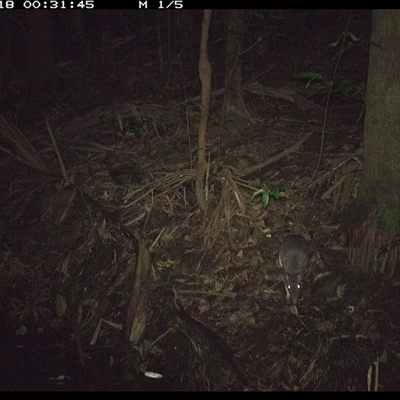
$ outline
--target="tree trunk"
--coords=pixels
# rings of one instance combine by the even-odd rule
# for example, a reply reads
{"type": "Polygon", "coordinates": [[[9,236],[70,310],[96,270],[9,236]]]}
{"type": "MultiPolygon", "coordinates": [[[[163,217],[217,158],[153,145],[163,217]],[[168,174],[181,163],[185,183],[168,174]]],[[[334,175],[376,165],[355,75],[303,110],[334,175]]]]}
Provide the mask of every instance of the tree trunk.
{"type": "Polygon", "coordinates": [[[351,263],[356,267],[371,271],[384,273],[386,277],[391,277],[399,260],[400,184],[400,120],[399,116],[400,104],[400,10],[379,10],[373,12],[372,30],[367,90],[365,123],[364,130],[364,163],[361,183],[357,200],[355,206],[350,210],[346,223],[349,228],[349,254],[351,263]]]}
{"type": "Polygon", "coordinates": [[[24,14],[27,33],[27,45],[25,50],[26,58],[26,77],[29,82],[31,90],[40,97],[45,96],[51,90],[56,76],[56,67],[53,48],[52,37],[48,10],[36,10],[33,12],[26,10],[24,14]]]}
{"type": "Polygon", "coordinates": [[[25,56],[24,78],[29,94],[24,104],[19,104],[17,116],[19,126],[29,125],[42,113],[44,106],[49,105],[51,93],[54,89],[54,85],[56,76],[56,66],[53,47],[51,29],[49,17],[49,10],[22,10],[26,29],[26,45],[24,50],[25,56]]]}
{"type": "Polygon", "coordinates": [[[204,10],[203,15],[202,32],[201,37],[199,61],[199,73],[202,89],[201,98],[199,127],[198,144],[198,152],[197,150],[198,159],[195,184],[195,191],[197,202],[201,210],[205,211],[206,205],[206,198],[204,190],[204,185],[203,181],[205,176],[207,167],[206,152],[206,148],[207,140],[206,136],[208,121],[208,116],[210,104],[211,92],[211,84],[212,68],[208,56],[208,47],[209,29],[211,18],[211,10],[204,10]]]}
{"type": "Polygon", "coordinates": [[[223,107],[223,114],[224,118],[236,118],[240,116],[248,120],[252,120],[252,119],[244,103],[242,85],[242,70],[240,57],[242,52],[242,45],[245,28],[245,14],[244,10],[230,10],[228,16],[228,30],[226,52],[225,85],[225,97],[223,107]]]}

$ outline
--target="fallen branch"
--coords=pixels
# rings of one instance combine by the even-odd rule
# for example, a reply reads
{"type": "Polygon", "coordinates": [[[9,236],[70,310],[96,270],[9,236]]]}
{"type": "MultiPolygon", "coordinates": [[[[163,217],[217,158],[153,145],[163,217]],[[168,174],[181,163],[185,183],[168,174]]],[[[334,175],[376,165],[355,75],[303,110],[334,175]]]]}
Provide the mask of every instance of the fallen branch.
{"type": "Polygon", "coordinates": [[[242,177],[250,175],[257,171],[261,170],[267,166],[272,164],[285,157],[293,152],[295,152],[301,145],[304,142],[311,136],[313,132],[309,132],[298,141],[292,145],[292,146],[280,153],[279,153],[263,162],[250,167],[239,173],[236,171],[238,175],[242,177]]]}

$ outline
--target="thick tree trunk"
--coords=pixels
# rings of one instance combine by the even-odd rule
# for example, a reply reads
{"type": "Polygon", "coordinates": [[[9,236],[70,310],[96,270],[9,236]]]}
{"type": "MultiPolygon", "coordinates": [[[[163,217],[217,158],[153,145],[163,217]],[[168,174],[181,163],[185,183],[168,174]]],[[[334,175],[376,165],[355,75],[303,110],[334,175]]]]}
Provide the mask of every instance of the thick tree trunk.
{"type": "Polygon", "coordinates": [[[380,10],[373,12],[372,32],[367,90],[366,111],[364,133],[364,162],[362,179],[356,204],[348,215],[349,239],[349,250],[350,260],[355,267],[365,269],[369,271],[380,271],[389,277],[393,275],[395,267],[399,260],[400,185],[400,119],[399,115],[400,105],[400,10],[380,10]]]}
{"type": "Polygon", "coordinates": [[[228,29],[226,53],[225,84],[225,97],[223,114],[225,118],[236,118],[240,116],[251,121],[252,119],[244,103],[242,85],[242,75],[241,58],[243,37],[245,29],[245,14],[244,10],[230,10],[228,20],[228,29]]]}

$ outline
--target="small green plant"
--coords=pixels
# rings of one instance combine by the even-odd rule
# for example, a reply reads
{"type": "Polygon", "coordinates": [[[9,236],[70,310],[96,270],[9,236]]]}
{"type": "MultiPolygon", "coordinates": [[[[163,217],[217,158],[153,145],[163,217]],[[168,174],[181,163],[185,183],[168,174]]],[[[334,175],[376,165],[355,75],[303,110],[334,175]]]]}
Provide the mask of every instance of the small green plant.
{"type": "Polygon", "coordinates": [[[252,200],[257,196],[261,196],[264,208],[268,206],[270,198],[271,195],[277,199],[279,199],[280,193],[281,191],[287,192],[288,188],[286,187],[282,187],[284,188],[270,189],[264,188],[260,189],[253,193],[252,200]]]}
{"type": "Polygon", "coordinates": [[[123,195],[130,193],[130,192],[138,187],[138,184],[134,176],[125,175],[124,177],[123,175],[123,195]]]}
{"type": "Polygon", "coordinates": [[[335,91],[340,92],[344,98],[348,99],[350,98],[354,98],[363,100],[364,104],[358,119],[359,122],[365,111],[365,86],[355,83],[344,77],[335,75],[336,73],[339,61],[344,53],[356,47],[364,46],[365,44],[369,44],[369,42],[358,37],[351,31],[344,31],[338,36],[337,40],[329,44],[330,47],[335,47],[341,45],[338,49],[333,58],[336,62],[335,72],[332,79],[329,79],[321,74],[316,72],[301,72],[294,75],[294,78],[309,80],[306,85],[307,89],[313,81],[319,81],[326,88],[327,94],[327,98],[335,91]]]}
{"type": "Polygon", "coordinates": [[[359,37],[354,34],[354,32],[348,31],[343,31],[338,37],[336,41],[329,44],[329,46],[334,47],[341,45],[338,52],[335,55],[333,59],[339,59],[342,57],[343,53],[355,47],[360,47],[365,45],[369,45],[370,41],[360,39],[359,37]]]}
{"type": "Polygon", "coordinates": [[[336,89],[347,99],[351,98],[355,98],[365,100],[365,87],[343,77],[336,77],[331,84],[326,77],[318,73],[314,72],[303,72],[295,75],[295,78],[306,79],[308,80],[306,87],[309,87],[312,82],[316,80],[321,82],[325,87],[327,92],[331,92],[336,89]]]}
{"type": "Polygon", "coordinates": [[[335,54],[333,58],[335,62],[332,78],[328,79],[319,73],[313,72],[306,72],[296,73],[293,77],[303,79],[308,79],[306,86],[307,87],[315,80],[320,80],[327,90],[325,110],[321,132],[322,132],[319,156],[314,172],[311,179],[314,179],[321,163],[322,156],[322,152],[325,136],[328,111],[328,107],[330,103],[330,98],[333,92],[334,87],[337,87],[345,98],[354,97],[360,97],[363,101],[363,106],[357,121],[360,121],[365,112],[365,90],[359,85],[355,85],[350,82],[339,77],[337,73],[338,71],[340,61],[344,52],[357,46],[366,44],[369,42],[359,39],[353,32],[345,31],[338,36],[338,39],[330,44],[331,48],[340,45],[339,49],[335,54]]]}

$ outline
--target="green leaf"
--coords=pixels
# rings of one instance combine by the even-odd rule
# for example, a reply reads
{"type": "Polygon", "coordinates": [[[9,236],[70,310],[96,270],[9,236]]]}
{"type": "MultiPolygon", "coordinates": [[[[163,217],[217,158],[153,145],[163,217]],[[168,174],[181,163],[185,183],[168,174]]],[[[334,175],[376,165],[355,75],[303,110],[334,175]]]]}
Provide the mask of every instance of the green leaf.
{"type": "Polygon", "coordinates": [[[269,202],[269,191],[264,191],[262,195],[262,199],[264,208],[266,208],[269,202]]]}
{"type": "Polygon", "coordinates": [[[67,304],[65,299],[61,294],[57,294],[56,299],[56,311],[57,317],[60,317],[64,315],[67,309],[67,304]]]}
{"type": "Polygon", "coordinates": [[[276,198],[274,199],[278,199],[279,197],[279,189],[274,189],[276,190],[271,190],[270,193],[272,195],[276,198]]]}

